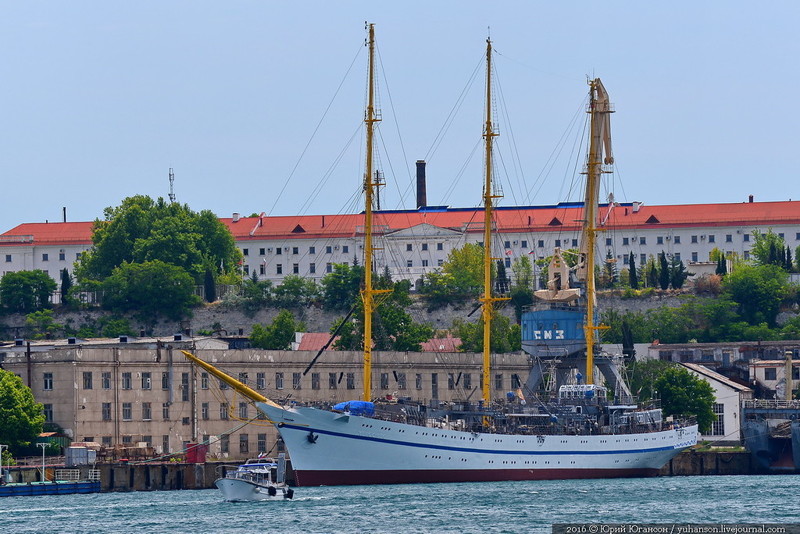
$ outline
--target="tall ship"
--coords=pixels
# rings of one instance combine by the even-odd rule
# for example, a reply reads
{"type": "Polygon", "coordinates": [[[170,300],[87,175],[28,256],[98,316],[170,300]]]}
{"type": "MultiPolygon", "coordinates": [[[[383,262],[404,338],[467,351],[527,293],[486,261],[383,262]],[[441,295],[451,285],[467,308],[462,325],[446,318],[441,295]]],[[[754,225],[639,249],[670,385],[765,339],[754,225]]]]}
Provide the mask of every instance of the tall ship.
{"type": "MultiPolygon", "coordinates": [[[[490,398],[491,358],[491,325],[495,304],[503,298],[493,295],[491,236],[494,201],[492,156],[494,139],[498,135],[492,119],[492,42],[487,40],[486,56],[485,171],[483,187],[484,221],[484,278],[482,299],[483,347],[482,399],[450,403],[447,407],[410,402],[385,403],[372,402],[371,373],[371,329],[376,297],[383,291],[373,288],[373,191],[376,186],[372,165],[373,127],[378,120],[374,103],[374,25],[369,25],[368,101],[365,116],[366,139],[365,200],[364,279],[361,292],[364,311],[363,399],[337,405],[329,409],[310,406],[283,406],[267,398],[208,363],[185,351],[186,357],[251,400],[277,429],[289,453],[297,486],[492,481],[653,476],[677,453],[697,443],[697,425],[663,420],[661,410],[655,407],[641,408],[630,397],[593,382],[595,342],[593,268],[597,186],[587,184],[584,236],[589,242],[582,252],[584,287],[571,288],[567,282],[571,275],[565,267],[550,270],[553,281],[549,303],[562,299],[584,338],[570,347],[571,362],[584,364],[585,378],[561,384],[553,401],[539,401],[531,387],[526,400],[522,388],[500,400],[490,398]]],[[[587,168],[587,181],[598,180],[603,161],[603,128],[610,108],[600,79],[590,81],[590,105],[592,131],[587,168]]],[[[534,355],[528,387],[535,385],[540,364],[534,355]]]]}

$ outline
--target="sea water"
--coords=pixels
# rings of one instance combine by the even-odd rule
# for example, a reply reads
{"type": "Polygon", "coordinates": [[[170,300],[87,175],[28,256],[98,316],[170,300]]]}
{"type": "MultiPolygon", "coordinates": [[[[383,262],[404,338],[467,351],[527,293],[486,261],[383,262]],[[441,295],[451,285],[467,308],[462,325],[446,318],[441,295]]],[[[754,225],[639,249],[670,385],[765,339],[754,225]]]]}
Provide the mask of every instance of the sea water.
{"type": "Polygon", "coordinates": [[[800,475],[778,476],[711,476],[626,479],[440,484],[296,488],[294,500],[235,503],[224,502],[219,490],[194,490],[24,497],[0,498],[0,533],[227,533],[359,533],[363,532],[392,533],[490,532],[527,533],[549,532],[552,523],[800,523],[800,475]]]}

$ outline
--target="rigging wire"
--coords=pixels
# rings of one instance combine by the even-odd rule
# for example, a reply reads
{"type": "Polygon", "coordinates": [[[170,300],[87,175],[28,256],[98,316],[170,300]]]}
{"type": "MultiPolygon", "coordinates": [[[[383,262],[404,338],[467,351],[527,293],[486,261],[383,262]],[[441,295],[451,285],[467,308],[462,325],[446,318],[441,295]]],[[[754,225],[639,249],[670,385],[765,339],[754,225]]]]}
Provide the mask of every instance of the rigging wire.
{"type": "Polygon", "coordinates": [[[327,115],[358,57],[360,56],[363,46],[359,45],[358,51],[350,64],[326,108],[316,126],[311,136],[302,151],[298,159],[277,195],[273,204],[267,213],[271,214],[274,210],[300,164],[317,133],[322,123],[327,115]]]}

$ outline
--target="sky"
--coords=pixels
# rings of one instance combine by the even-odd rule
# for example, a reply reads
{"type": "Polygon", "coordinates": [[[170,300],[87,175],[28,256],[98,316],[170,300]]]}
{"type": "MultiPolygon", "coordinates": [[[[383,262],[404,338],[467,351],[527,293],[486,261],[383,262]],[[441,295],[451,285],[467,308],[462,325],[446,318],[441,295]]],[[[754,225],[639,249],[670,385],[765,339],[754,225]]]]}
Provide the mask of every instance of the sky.
{"type": "Polygon", "coordinates": [[[572,182],[578,164],[588,77],[601,77],[615,107],[612,132],[616,169],[609,178],[616,200],[661,204],[716,203],[797,199],[800,56],[800,3],[789,1],[632,2],[472,1],[336,2],[232,1],[60,1],[0,2],[0,177],[3,195],[0,233],[26,222],[61,221],[64,206],[69,221],[91,221],[129,195],[168,196],[170,167],[174,170],[176,200],[223,217],[263,212],[273,215],[324,214],[357,211],[364,155],[363,126],[366,68],[365,21],[375,23],[379,62],[380,123],[377,158],[387,184],[380,194],[383,209],[415,208],[412,183],[416,159],[428,160],[428,204],[467,207],[481,204],[484,65],[487,34],[493,42],[499,132],[497,166],[504,193],[500,205],[545,204],[580,199],[572,182]]]}

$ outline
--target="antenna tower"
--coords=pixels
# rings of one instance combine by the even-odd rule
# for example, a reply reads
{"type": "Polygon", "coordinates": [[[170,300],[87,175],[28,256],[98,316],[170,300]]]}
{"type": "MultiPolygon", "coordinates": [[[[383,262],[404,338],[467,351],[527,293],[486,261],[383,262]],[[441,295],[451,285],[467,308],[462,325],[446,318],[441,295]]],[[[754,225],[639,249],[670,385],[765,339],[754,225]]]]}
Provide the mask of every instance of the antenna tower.
{"type": "Polygon", "coordinates": [[[174,186],[174,175],[173,168],[169,168],[169,198],[171,203],[174,203],[176,199],[173,186],[174,186]]]}

